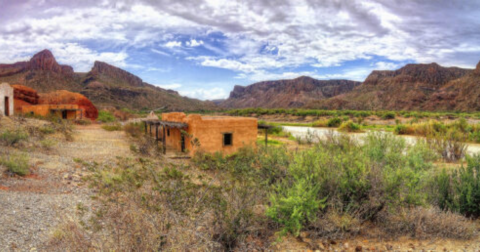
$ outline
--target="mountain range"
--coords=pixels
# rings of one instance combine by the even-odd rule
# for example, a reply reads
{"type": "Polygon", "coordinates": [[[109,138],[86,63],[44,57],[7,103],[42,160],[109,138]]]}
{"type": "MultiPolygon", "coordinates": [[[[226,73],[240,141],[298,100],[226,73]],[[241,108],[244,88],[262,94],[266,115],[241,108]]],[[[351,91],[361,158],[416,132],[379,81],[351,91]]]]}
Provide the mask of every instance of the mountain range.
{"type": "Polygon", "coordinates": [[[427,64],[409,64],[397,70],[387,71],[374,71],[362,82],[347,80],[319,80],[306,76],[288,80],[263,81],[246,86],[235,86],[227,100],[203,101],[181,96],[176,91],[164,89],[147,83],[140,78],[124,70],[97,60],[90,71],[86,73],[76,73],[71,66],[58,64],[52,53],[46,49],[34,55],[29,61],[10,64],[0,64],[0,82],[7,82],[11,84],[20,84],[34,89],[40,92],[49,92],[57,90],[66,90],[83,94],[99,108],[113,107],[135,109],[152,109],[161,108],[172,111],[215,110],[221,108],[245,108],[249,107],[276,108],[352,109],[373,110],[418,110],[441,111],[480,111],[480,62],[474,70],[455,67],[443,67],[435,63],[427,64]]]}
{"type": "Polygon", "coordinates": [[[40,92],[49,92],[57,90],[66,90],[83,94],[93,102],[96,106],[101,108],[110,107],[136,109],[150,109],[163,108],[167,110],[211,110],[216,108],[215,103],[202,101],[181,96],[175,91],[171,90],[167,90],[147,83],[138,77],[126,71],[103,62],[96,61],[91,70],[87,73],[78,73],[74,72],[72,67],[58,64],[52,53],[48,50],[44,50],[34,55],[29,61],[10,64],[0,64],[0,82],[6,82],[12,84],[20,84],[34,89],[40,92]]]}

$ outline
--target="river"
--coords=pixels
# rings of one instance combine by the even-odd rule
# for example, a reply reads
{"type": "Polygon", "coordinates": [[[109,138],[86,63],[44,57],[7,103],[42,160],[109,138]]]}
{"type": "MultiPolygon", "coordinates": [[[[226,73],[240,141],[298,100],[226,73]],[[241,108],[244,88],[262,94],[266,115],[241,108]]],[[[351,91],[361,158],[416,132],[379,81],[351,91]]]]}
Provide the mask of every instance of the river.
{"type": "MultiPolygon", "coordinates": [[[[301,126],[282,126],[285,131],[291,133],[294,137],[298,137],[305,138],[310,136],[313,142],[317,141],[320,139],[325,139],[328,134],[334,134],[336,135],[343,134],[333,129],[329,128],[307,127],[301,126]]],[[[467,143],[467,153],[471,155],[480,153],[480,144],[467,143]]],[[[419,139],[422,137],[403,135],[399,136],[400,137],[404,138],[407,143],[411,144],[415,143],[419,139]]],[[[367,132],[362,133],[346,133],[352,136],[356,139],[361,141],[363,137],[367,136],[367,132]]],[[[392,134],[394,133],[382,131],[382,133],[388,134],[392,134]]]]}

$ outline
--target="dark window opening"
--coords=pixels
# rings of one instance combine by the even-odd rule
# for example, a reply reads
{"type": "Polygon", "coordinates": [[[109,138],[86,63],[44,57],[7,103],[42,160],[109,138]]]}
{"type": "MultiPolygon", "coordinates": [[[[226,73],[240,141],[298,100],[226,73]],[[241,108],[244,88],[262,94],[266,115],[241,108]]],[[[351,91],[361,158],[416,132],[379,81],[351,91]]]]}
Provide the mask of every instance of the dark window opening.
{"type": "Polygon", "coordinates": [[[167,129],[167,136],[170,136],[170,129],[167,129]]]}
{"type": "Polygon", "coordinates": [[[224,133],[223,136],[223,145],[226,146],[232,146],[233,144],[233,134],[231,133],[224,133]]]}
{"type": "Polygon", "coordinates": [[[67,111],[63,110],[62,113],[62,119],[67,119],[67,111]]]}
{"type": "Polygon", "coordinates": [[[4,110],[5,108],[4,114],[5,116],[9,116],[10,114],[10,108],[9,97],[5,97],[4,106],[4,110]]]}

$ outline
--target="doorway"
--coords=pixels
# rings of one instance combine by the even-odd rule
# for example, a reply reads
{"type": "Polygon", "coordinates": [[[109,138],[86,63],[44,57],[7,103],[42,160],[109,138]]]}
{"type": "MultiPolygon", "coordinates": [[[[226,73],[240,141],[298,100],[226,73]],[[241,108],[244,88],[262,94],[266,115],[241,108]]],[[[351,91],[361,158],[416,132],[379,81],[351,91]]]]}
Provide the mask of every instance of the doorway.
{"type": "Polygon", "coordinates": [[[184,152],[185,152],[185,137],[182,133],[181,135],[181,151],[184,152]]]}
{"type": "Polygon", "coordinates": [[[4,108],[5,111],[4,112],[5,116],[9,116],[10,114],[10,108],[9,97],[5,97],[4,103],[5,102],[4,106],[5,110],[4,108]]]}
{"type": "Polygon", "coordinates": [[[67,112],[68,111],[64,110],[62,112],[62,119],[67,119],[67,112]]]}

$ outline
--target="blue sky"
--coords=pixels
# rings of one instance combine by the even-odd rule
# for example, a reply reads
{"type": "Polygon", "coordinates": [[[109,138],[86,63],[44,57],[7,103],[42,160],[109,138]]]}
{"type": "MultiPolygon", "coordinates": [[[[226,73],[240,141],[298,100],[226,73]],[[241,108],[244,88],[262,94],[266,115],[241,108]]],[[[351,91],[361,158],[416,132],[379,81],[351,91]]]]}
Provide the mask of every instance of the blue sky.
{"type": "Polygon", "coordinates": [[[480,1],[414,0],[407,1],[389,0],[339,0],[325,1],[303,0],[279,0],[275,1],[257,0],[228,1],[210,0],[146,0],[130,1],[88,0],[80,1],[58,0],[0,0],[0,63],[11,63],[28,59],[35,53],[43,49],[50,49],[60,63],[70,65],[78,72],[89,71],[95,60],[104,61],[136,74],[146,82],[179,91],[183,95],[200,99],[213,99],[226,98],[235,84],[247,85],[258,81],[291,78],[306,75],[321,79],[349,79],[362,81],[373,70],[385,70],[396,69],[408,63],[427,63],[436,62],[442,65],[472,68],[480,61],[480,1]]]}

